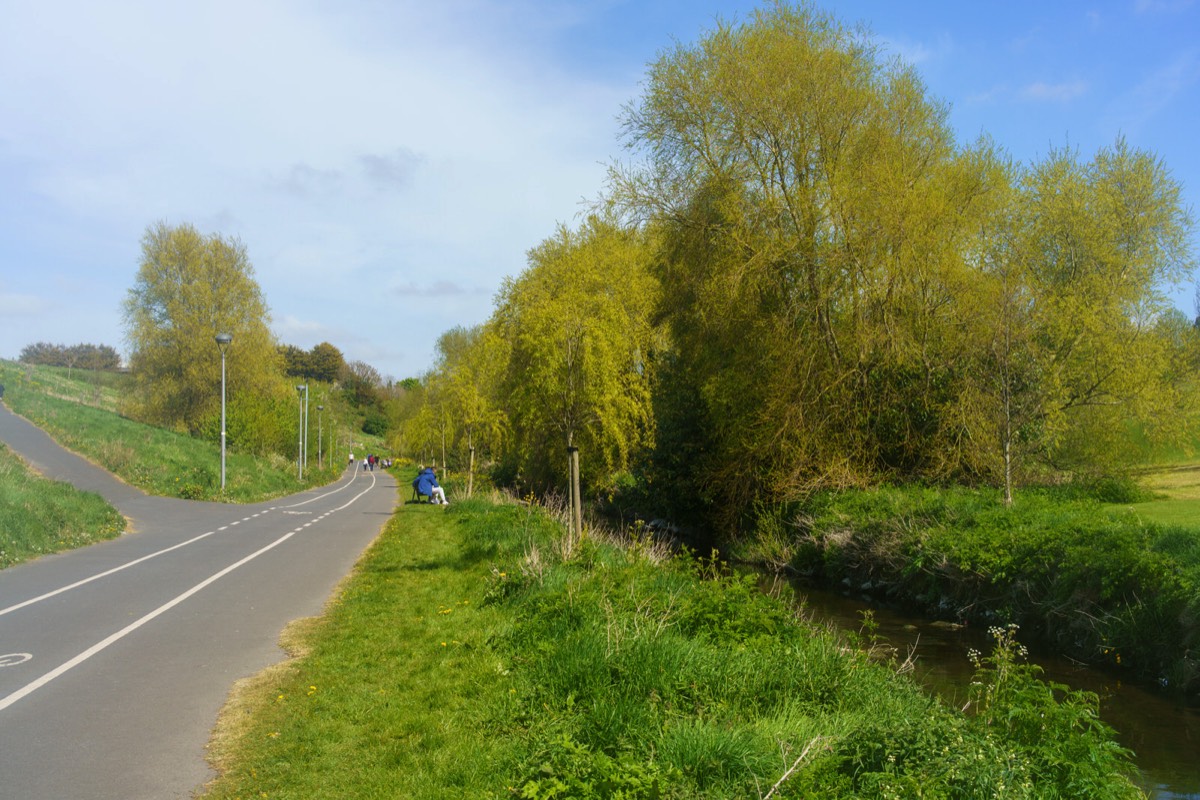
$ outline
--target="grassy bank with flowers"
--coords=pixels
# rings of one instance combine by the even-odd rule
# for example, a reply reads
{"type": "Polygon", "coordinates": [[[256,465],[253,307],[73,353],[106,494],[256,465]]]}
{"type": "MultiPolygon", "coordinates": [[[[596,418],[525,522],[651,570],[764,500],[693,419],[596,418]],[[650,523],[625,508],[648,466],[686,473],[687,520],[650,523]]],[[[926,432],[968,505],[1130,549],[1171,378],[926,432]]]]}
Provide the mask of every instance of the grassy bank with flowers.
{"type": "Polygon", "coordinates": [[[977,671],[965,713],[925,694],[907,678],[904,665],[871,653],[869,645],[809,624],[782,600],[767,595],[714,560],[670,555],[651,543],[570,539],[556,518],[537,507],[473,499],[442,508],[411,504],[400,508],[321,618],[297,625],[286,641],[297,657],[245,683],[234,695],[211,746],[220,775],[205,798],[633,798],[1136,797],[1129,760],[1096,717],[1096,698],[1041,683],[1024,660],[1013,628],[996,628],[993,653],[976,655],[977,671]]]}

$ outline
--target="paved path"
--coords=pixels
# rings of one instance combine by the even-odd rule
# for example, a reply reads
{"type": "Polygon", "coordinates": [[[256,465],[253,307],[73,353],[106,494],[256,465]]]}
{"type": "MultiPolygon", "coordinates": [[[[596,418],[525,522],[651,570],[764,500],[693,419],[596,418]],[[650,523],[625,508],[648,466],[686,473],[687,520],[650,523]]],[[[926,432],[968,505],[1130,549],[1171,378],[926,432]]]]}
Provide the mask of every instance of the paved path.
{"type": "Polygon", "coordinates": [[[319,613],[331,592],[388,520],[398,498],[395,481],[388,473],[351,470],[332,486],[249,507],[150,497],[62,448],[0,404],[0,438],[44,474],[100,494],[131,519],[133,532],[108,542],[0,570],[0,800],[120,800],[186,798],[212,777],[203,748],[232,683],[282,659],[277,637],[290,620],[319,613]]]}

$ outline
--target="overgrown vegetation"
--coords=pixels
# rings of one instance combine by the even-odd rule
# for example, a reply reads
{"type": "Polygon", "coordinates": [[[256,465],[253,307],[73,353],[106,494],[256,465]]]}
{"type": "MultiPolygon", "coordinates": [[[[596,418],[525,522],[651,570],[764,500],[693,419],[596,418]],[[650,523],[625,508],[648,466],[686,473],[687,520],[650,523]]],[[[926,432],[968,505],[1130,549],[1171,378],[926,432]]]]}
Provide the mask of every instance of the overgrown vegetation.
{"type": "Polygon", "coordinates": [[[125,529],[125,521],[121,515],[97,494],[79,491],[64,483],[48,480],[32,473],[25,464],[0,442],[0,569],[42,555],[82,546],[115,537],[125,529]]]}
{"type": "MultiPolygon", "coordinates": [[[[1168,299],[1195,272],[1194,221],[1166,164],[1120,139],[1092,154],[1054,148],[1036,163],[1016,164],[996,141],[955,142],[944,104],[929,96],[917,70],[882,52],[876,39],[805,2],[775,2],[660,53],[621,120],[631,162],[615,165],[590,216],[530,249],[527,270],[506,283],[488,322],[442,341],[436,368],[394,412],[392,442],[399,453],[436,452],[460,470],[482,453],[499,485],[543,496],[566,491],[568,446],[580,447],[584,496],[629,518],[665,519],[725,545],[758,535],[768,549],[813,547],[792,511],[816,496],[846,489],[851,506],[882,485],[990,487],[972,496],[999,506],[1041,503],[1038,485],[1121,482],[1148,457],[1196,441],[1200,332],[1168,299]],[[781,525],[757,507],[790,509],[781,525]]],[[[1051,522],[1014,551],[1006,523],[982,523],[956,540],[954,519],[916,544],[899,535],[874,555],[890,584],[934,607],[941,600],[971,613],[1026,620],[1069,652],[1092,659],[1143,645],[1155,629],[1166,638],[1194,625],[1191,578],[1145,578],[1166,555],[1128,551],[1164,538],[1132,523],[1085,523],[1086,534],[1051,522]],[[1136,570],[1136,575],[1059,573],[1051,559],[1084,552],[1101,530],[1114,549],[1091,567],[1136,570]]],[[[1137,669],[1175,686],[1192,686],[1193,640],[1137,655],[1137,669]]],[[[843,535],[873,542],[870,530],[922,524],[874,507],[843,535]]]]}
{"type": "Polygon", "coordinates": [[[1027,637],[1050,643],[1059,651],[1089,663],[1104,665],[1184,695],[1200,693],[1200,526],[1166,526],[1148,522],[1128,507],[1101,503],[1096,496],[1118,503],[1142,498],[1134,488],[1111,483],[1085,490],[1026,490],[1010,509],[1000,504],[997,491],[908,487],[822,494],[804,504],[761,512],[751,557],[856,587],[917,607],[935,616],[978,624],[1019,623],[1027,637]]]}
{"type": "Polygon", "coordinates": [[[963,714],[920,692],[895,663],[874,659],[852,641],[806,623],[781,601],[762,594],[752,582],[730,575],[717,560],[668,556],[648,541],[621,548],[592,539],[565,540],[561,525],[539,508],[477,501],[458,502],[448,513],[429,506],[403,506],[319,623],[310,626],[302,644],[308,654],[243,689],[219,741],[218,764],[224,772],[207,797],[613,798],[922,797],[1133,798],[1130,761],[1096,717],[1096,697],[1040,683],[1008,628],[997,633],[995,651],[979,658],[971,707],[963,714]]]}

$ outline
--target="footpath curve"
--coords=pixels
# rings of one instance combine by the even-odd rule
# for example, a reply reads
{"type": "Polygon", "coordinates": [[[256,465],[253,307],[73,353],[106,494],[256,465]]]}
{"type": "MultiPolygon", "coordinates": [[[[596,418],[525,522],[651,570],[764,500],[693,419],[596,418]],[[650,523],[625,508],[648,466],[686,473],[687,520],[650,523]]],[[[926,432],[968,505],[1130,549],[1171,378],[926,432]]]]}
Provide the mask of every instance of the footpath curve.
{"type": "Polygon", "coordinates": [[[109,541],[0,570],[0,777],[5,797],[104,800],[187,798],[214,776],[204,755],[212,726],[234,682],[284,658],[276,642],[287,622],[320,613],[329,595],[390,518],[399,497],[395,481],[388,473],[350,470],[336,484],[253,506],[205,503],[149,496],[66,449],[0,403],[0,439],[44,475],[101,495],[132,521],[133,532],[109,541]]]}

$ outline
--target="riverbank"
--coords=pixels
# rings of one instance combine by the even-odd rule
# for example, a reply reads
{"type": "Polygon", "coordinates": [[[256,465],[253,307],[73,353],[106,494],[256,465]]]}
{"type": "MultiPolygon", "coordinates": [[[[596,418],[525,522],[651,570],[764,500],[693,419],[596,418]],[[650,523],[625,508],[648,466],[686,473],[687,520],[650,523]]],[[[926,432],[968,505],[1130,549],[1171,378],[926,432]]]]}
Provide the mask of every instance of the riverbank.
{"type": "Polygon", "coordinates": [[[591,538],[573,543],[542,509],[473,500],[449,508],[403,505],[320,621],[303,626],[297,647],[306,654],[243,686],[214,739],[214,761],[222,773],[207,798],[348,796],[581,798],[888,797],[1136,797],[1129,761],[1095,717],[1095,697],[1055,690],[1034,679],[1011,629],[997,629],[991,654],[979,654],[968,714],[924,694],[906,675],[903,663],[866,654],[854,641],[797,618],[785,600],[761,594],[753,580],[729,575],[715,560],[668,557],[647,543],[618,546],[591,538]]]}
{"type": "Polygon", "coordinates": [[[745,545],[740,556],[898,602],[939,619],[978,626],[1015,623],[1028,635],[1068,656],[1195,700],[1200,691],[1200,529],[1154,524],[1130,510],[1087,497],[1050,491],[1025,490],[1011,509],[1003,506],[996,492],[963,489],[883,488],[822,496],[801,507],[778,509],[760,516],[757,537],[745,545]]]}

